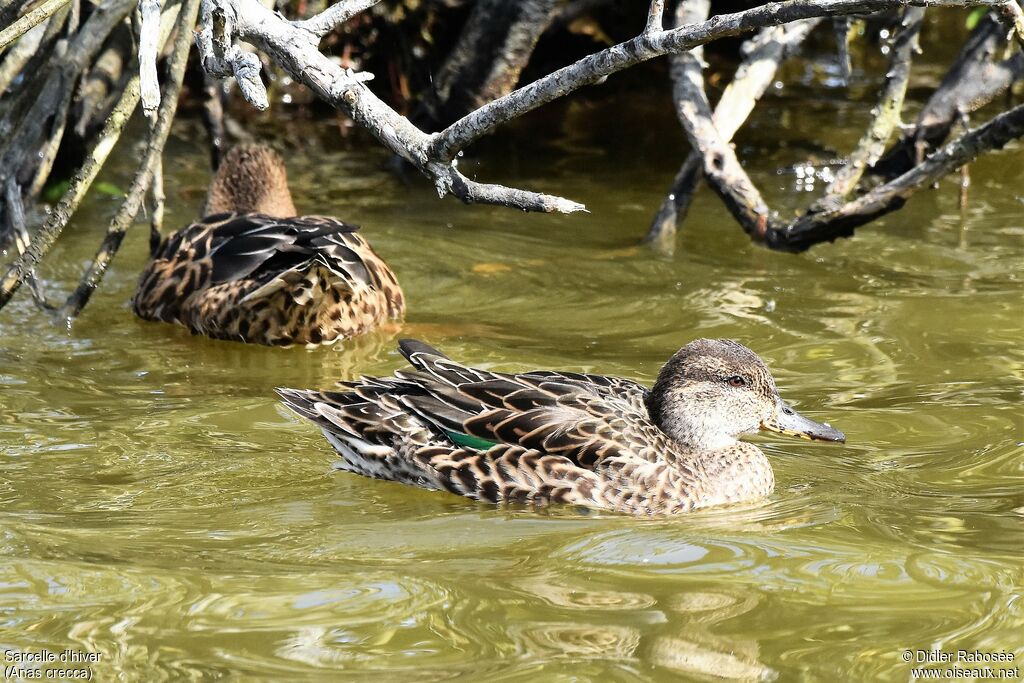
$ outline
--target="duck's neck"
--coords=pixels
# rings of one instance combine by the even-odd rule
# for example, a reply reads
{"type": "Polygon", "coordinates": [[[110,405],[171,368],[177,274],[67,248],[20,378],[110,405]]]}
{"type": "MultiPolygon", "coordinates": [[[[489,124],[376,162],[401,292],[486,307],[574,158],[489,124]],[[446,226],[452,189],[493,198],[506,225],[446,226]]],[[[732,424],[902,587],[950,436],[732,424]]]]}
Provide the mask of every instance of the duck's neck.
{"type": "Polygon", "coordinates": [[[677,444],[681,451],[689,453],[698,453],[711,452],[729,448],[739,443],[736,437],[723,431],[715,420],[699,411],[695,415],[681,410],[668,410],[664,399],[652,391],[646,396],[646,403],[651,420],[677,444]]]}
{"type": "Polygon", "coordinates": [[[288,187],[286,171],[278,156],[268,149],[260,147],[235,148],[225,158],[213,177],[203,213],[209,215],[220,213],[259,213],[278,218],[290,217],[298,215],[288,187]]]}

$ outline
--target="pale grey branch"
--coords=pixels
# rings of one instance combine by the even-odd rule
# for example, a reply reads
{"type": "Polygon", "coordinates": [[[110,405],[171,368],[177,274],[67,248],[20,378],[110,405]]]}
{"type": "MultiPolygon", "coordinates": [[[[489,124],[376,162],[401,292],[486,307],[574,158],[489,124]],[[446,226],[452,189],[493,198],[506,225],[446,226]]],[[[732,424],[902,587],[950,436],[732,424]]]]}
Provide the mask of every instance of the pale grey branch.
{"type": "Polygon", "coordinates": [[[204,68],[213,75],[227,76],[228,57],[236,39],[251,43],[263,50],[285,71],[324,100],[348,114],[354,121],[368,130],[390,150],[408,161],[433,181],[440,195],[452,194],[466,202],[497,204],[529,211],[558,211],[567,212],[583,210],[582,205],[566,199],[494,185],[479,184],[460,175],[449,159],[439,162],[425,152],[432,138],[384,103],[362,83],[373,76],[344,69],[318,50],[318,36],[263,6],[258,0],[202,0],[202,29],[197,40],[204,68]]]}
{"type": "Polygon", "coordinates": [[[0,50],[2,50],[9,44],[68,4],[71,0],[47,0],[40,5],[26,14],[9,26],[0,32],[0,50]]]}
{"type": "Polygon", "coordinates": [[[318,37],[322,37],[344,22],[363,11],[377,4],[381,0],[343,0],[326,9],[308,20],[294,22],[295,26],[310,32],[318,37]]]}
{"type": "Polygon", "coordinates": [[[590,55],[514,91],[482,107],[457,121],[438,134],[429,152],[433,158],[448,160],[478,139],[511,120],[580,88],[597,82],[607,76],[653,58],[673,53],[680,53],[715,40],[770,26],[775,26],[810,18],[868,13],[896,8],[905,5],[962,7],[980,5],[1000,5],[1004,3],[979,0],[790,0],[786,2],[773,2],[746,11],[715,16],[705,21],[650,34],[646,32],[631,40],[590,55]]]}
{"type": "Polygon", "coordinates": [[[160,103],[160,95],[157,71],[158,48],[160,29],[161,5],[160,0],[139,0],[140,27],[139,32],[139,58],[141,93],[141,100],[144,111],[147,117],[154,115],[160,103]]]}
{"type": "Polygon", "coordinates": [[[646,35],[664,30],[664,13],[665,5],[664,0],[652,0],[649,10],[647,22],[644,31],[646,35]]]}

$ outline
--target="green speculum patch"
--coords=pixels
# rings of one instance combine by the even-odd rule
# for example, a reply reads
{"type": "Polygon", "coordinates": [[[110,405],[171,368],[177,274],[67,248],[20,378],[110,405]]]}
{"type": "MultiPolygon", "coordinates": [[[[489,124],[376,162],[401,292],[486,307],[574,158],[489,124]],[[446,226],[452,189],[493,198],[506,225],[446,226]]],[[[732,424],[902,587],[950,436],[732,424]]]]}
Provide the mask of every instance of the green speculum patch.
{"type": "Polygon", "coordinates": [[[489,449],[497,444],[497,442],[461,433],[448,430],[443,430],[447,437],[455,444],[461,447],[475,450],[484,451],[489,449]]]}

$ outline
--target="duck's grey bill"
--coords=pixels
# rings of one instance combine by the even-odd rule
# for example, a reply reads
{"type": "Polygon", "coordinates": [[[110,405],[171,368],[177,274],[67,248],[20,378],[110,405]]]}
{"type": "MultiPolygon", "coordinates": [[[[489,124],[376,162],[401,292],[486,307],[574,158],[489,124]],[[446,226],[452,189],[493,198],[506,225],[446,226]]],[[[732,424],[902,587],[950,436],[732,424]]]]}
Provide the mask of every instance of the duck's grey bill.
{"type": "Polygon", "coordinates": [[[802,416],[784,402],[779,399],[775,416],[761,425],[763,429],[811,440],[838,442],[846,442],[845,434],[826,423],[819,423],[802,416]]]}

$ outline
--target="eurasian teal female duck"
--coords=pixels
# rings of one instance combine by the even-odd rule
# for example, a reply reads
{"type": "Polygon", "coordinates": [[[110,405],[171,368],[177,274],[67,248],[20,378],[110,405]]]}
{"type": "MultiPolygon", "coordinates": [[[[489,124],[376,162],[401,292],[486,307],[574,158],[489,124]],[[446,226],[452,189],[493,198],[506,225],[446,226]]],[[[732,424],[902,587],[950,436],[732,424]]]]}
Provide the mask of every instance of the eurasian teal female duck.
{"type": "Polygon", "coordinates": [[[773,471],[763,451],[737,437],[763,429],[820,441],[846,441],[842,432],[799,415],[780,398],[772,375],[758,356],[736,341],[698,339],[681,348],[663,367],[653,389],[623,378],[565,372],[537,371],[514,374],[497,373],[461,365],[420,341],[401,340],[400,351],[415,369],[396,372],[394,376],[342,383],[343,391],[278,390],[287,406],[317,424],[342,458],[337,467],[371,477],[397,481],[429,489],[442,489],[488,503],[564,503],[641,515],[681,513],[710,506],[748,501],[768,495],[774,488],[773,471]]]}
{"type": "Polygon", "coordinates": [[[164,239],[154,250],[132,300],[133,311],[144,319],[177,323],[208,337],[274,345],[325,345],[370,330],[387,320],[400,318],[405,310],[403,293],[393,272],[353,226],[328,216],[298,216],[288,186],[284,162],[274,151],[260,144],[234,147],[225,157],[212,182],[203,213],[205,217],[164,239]]]}

